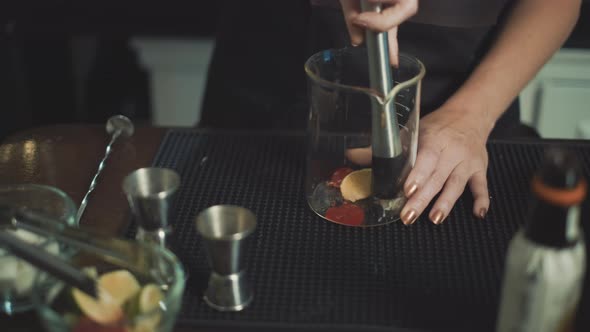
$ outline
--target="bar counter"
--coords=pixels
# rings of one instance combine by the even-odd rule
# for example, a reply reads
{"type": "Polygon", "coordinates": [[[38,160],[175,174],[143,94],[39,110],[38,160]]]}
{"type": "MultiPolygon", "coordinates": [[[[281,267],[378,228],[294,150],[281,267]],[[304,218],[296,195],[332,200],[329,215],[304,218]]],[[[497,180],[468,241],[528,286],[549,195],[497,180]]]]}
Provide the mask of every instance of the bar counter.
{"type": "MultiPolygon", "coordinates": [[[[491,331],[494,314],[483,309],[495,308],[505,248],[511,236],[523,219],[528,195],[527,178],[536,164],[542,146],[537,142],[497,142],[490,145],[490,191],[492,206],[486,221],[472,219],[468,190],[443,226],[434,226],[423,217],[409,228],[398,223],[369,229],[343,227],[323,221],[306,207],[303,191],[304,136],[284,134],[270,137],[259,133],[248,135],[215,133],[206,131],[136,126],[133,136],[117,140],[81,220],[80,227],[115,236],[128,236],[130,228],[129,207],[121,187],[123,178],[135,169],[150,166],[175,167],[187,184],[181,191],[181,203],[176,227],[180,235],[174,245],[191,278],[180,319],[175,331],[221,331],[279,329],[322,331],[333,330],[448,331],[451,326],[473,331],[479,319],[486,327],[479,331],[491,331]],[[241,203],[255,210],[260,219],[252,263],[251,275],[259,293],[252,308],[241,314],[215,313],[204,306],[199,297],[206,265],[191,228],[194,214],[211,204],[220,202],[241,203]],[[465,319],[464,325],[456,320],[465,319]]],[[[78,124],[41,127],[20,132],[5,139],[0,146],[0,184],[34,183],[54,186],[69,194],[78,206],[87,190],[110,139],[103,126],[78,124]]],[[[9,317],[0,316],[1,331],[41,331],[35,314],[30,312],[9,317]]],[[[590,142],[557,141],[572,146],[581,153],[586,175],[590,172],[590,142]]],[[[583,292],[581,326],[588,326],[589,296],[586,286],[583,292]]],[[[588,231],[587,216],[582,214],[584,229],[588,231]]]]}

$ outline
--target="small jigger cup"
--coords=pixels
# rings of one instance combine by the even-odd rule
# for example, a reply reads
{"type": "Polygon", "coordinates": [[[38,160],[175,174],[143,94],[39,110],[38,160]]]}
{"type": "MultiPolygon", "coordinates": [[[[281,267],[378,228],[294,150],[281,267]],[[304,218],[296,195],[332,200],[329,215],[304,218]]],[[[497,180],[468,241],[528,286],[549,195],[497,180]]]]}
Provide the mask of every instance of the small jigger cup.
{"type": "Polygon", "coordinates": [[[208,208],[198,215],[196,221],[196,227],[203,240],[210,266],[212,270],[204,299],[209,306],[220,311],[240,311],[247,307],[253,299],[253,292],[245,276],[244,255],[246,244],[246,238],[256,229],[256,217],[251,211],[243,207],[228,205],[217,205],[208,208]]]}
{"type": "Polygon", "coordinates": [[[156,243],[164,247],[166,246],[166,238],[170,231],[169,221],[176,192],[180,185],[180,176],[173,170],[165,168],[152,167],[138,169],[127,175],[123,182],[123,190],[126,195],[134,218],[138,224],[138,228],[136,240],[146,242],[156,243]]]}

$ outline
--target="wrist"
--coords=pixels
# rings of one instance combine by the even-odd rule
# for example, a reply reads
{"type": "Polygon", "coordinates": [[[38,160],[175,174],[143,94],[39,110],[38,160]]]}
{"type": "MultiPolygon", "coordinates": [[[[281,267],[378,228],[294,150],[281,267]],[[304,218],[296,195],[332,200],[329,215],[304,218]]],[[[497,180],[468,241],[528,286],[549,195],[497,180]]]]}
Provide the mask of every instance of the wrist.
{"type": "Polygon", "coordinates": [[[440,108],[443,109],[450,113],[454,113],[462,121],[469,123],[484,139],[487,139],[503,111],[496,109],[488,103],[479,101],[472,98],[462,98],[459,96],[453,96],[440,108]]]}

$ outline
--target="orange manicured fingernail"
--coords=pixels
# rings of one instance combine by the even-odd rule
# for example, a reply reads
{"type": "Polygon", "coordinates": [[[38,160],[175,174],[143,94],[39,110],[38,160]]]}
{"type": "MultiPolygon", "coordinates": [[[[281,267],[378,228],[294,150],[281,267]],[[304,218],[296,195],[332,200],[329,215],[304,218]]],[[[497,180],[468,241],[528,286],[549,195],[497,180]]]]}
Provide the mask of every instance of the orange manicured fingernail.
{"type": "Polygon", "coordinates": [[[478,215],[481,219],[485,219],[485,217],[487,213],[487,209],[485,208],[481,208],[479,212],[479,215],[478,215]]]}
{"type": "Polygon", "coordinates": [[[414,223],[417,217],[417,214],[415,210],[413,209],[409,209],[402,217],[402,222],[406,225],[410,225],[414,223]]]}
{"type": "Polygon", "coordinates": [[[434,214],[431,219],[433,223],[438,225],[439,224],[444,220],[444,213],[440,210],[435,213],[434,214]]]}
{"type": "Polygon", "coordinates": [[[413,182],[410,186],[408,190],[407,191],[406,197],[410,197],[417,191],[418,187],[417,183],[413,182]]]}

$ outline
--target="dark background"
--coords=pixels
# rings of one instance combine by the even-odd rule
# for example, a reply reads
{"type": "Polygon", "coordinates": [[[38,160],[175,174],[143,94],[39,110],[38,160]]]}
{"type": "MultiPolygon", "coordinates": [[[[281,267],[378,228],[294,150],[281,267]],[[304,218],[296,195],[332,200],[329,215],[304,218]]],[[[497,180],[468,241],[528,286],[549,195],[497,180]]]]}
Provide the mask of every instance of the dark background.
{"type": "Polygon", "coordinates": [[[218,16],[217,1],[178,1],[154,3],[147,1],[60,1],[43,1],[13,1],[12,7],[4,2],[0,3],[0,115],[0,139],[18,130],[47,124],[81,122],[104,123],[109,116],[115,114],[125,114],[140,122],[148,122],[150,117],[148,73],[140,66],[137,55],[129,43],[132,37],[214,38],[218,16]]]}
{"type": "MultiPolygon", "coordinates": [[[[48,1],[20,1],[16,4],[0,3],[0,116],[0,140],[12,133],[25,128],[49,124],[79,122],[104,123],[111,114],[125,114],[140,122],[150,122],[150,113],[148,74],[139,66],[136,53],[129,45],[130,38],[141,36],[215,38],[219,23],[232,2],[184,0],[154,3],[139,1],[48,1]]],[[[269,20],[269,29],[263,37],[269,44],[284,39],[285,32],[291,32],[291,38],[302,29],[293,26],[294,17],[301,17],[301,22],[306,22],[306,12],[301,0],[279,1],[251,1],[251,7],[244,15],[240,34],[248,36],[250,26],[257,27],[269,20]],[[275,19],[287,14],[291,20],[275,19]]],[[[590,2],[585,1],[578,24],[564,47],[573,48],[590,48],[590,2]]]]}

